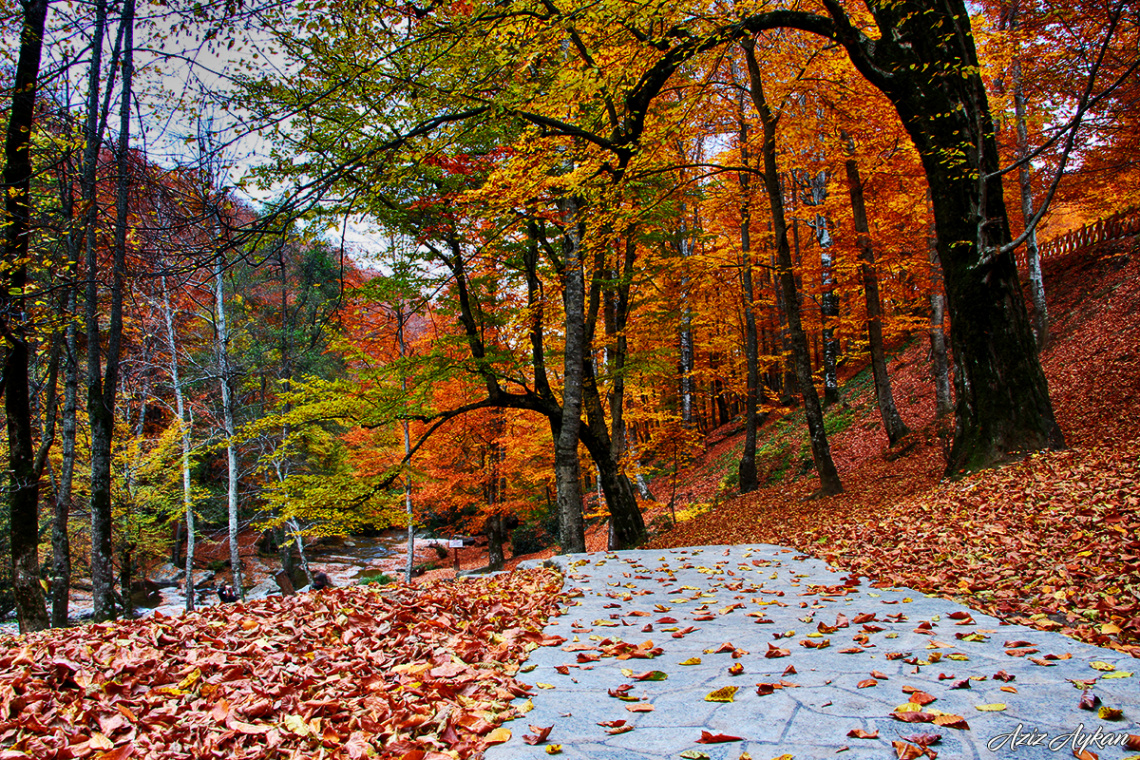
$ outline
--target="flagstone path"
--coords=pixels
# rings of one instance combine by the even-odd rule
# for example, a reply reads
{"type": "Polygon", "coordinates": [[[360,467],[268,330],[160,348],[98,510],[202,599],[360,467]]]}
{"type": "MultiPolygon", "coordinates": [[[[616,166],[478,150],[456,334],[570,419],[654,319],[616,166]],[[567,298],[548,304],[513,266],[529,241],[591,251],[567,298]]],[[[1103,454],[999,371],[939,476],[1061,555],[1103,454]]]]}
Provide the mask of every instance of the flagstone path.
{"type": "Polygon", "coordinates": [[[562,616],[552,618],[545,633],[566,638],[564,644],[535,649],[518,677],[535,687],[529,714],[508,724],[512,739],[487,750],[486,760],[513,760],[557,756],[570,760],[655,760],[663,758],[785,760],[917,757],[933,734],[941,738],[928,746],[926,756],[949,758],[1058,758],[1085,750],[1108,760],[1140,754],[1140,736],[1133,750],[1121,745],[1129,734],[1140,734],[1140,661],[1055,634],[1001,622],[956,603],[903,588],[878,588],[783,547],[761,545],[630,551],[557,556],[573,595],[562,616]],[[545,741],[527,745],[528,726],[552,727],[545,741]],[[740,740],[700,743],[707,736],[740,740]]]}

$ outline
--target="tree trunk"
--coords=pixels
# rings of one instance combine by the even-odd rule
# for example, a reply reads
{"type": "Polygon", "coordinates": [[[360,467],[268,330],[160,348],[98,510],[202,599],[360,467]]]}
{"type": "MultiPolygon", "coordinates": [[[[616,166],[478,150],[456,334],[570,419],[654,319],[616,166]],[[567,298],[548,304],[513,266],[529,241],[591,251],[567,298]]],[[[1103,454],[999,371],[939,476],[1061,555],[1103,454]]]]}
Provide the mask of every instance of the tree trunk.
{"type": "Polygon", "coordinates": [[[763,125],[763,145],[764,177],[771,207],[777,251],[777,259],[798,381],[803,398],[814,462],[820,478],[822,496],[843,492],[842,484],[832,459],[824,425],[822,406],[813,382],[806,336],[801,323],[799,294],[796,286],[784,214],[782,193],[776,156],[776,133],[778,118],[770,110],[764,97],[760,72],[754,54],[754,43],[749,39],[744,43],[750,78],[750,91],[763,125]]]}
{"type": "Polygon", "coordinates": [[[175,410],[181,429],[181,471],[183,508],[186,532],[185,583],[186,591],[185,608],[188,613],[195,608],[193,569],[196,537],[195,518],[192,495],[190,463],[191,441],[191,424],[186,414],[184,394],[180,374],[176,335],[174,327],[173,310],[170,301],[165,272],[159,277],[163,301],[163,313],[170,356],[170,376],[175,399],[175,410]]]}
{"type": "Polygon", "coordinates": [[[900,416],[895,403],[888,373],[883,342],[883,320],[874,255],[865,205],[863,186],[854,154],[854,143],[844,131],[840,134],[846,145],[848,156],[845,162],[846,174],[853,212],[867,312],[867,327],[876,396],[881,417],[891,446],[896,444],[910,432],[900,416]]]}
{"type": "MultiPolygon", "coordinates": [[[[747,375],[745,414],[745,440],[738,468],[739,489],[741,493],[750,493],[758,489],[758,479],[756,462],[759,380],[757,334],[754,307],[753,273],[750,230],[751,222],[751,195],[750,178],[746,170],[737,174],[741,192],[740,214],[741,274],[745,334],[744,338],[747,375]]],[[[741,163],[745,168],[749,168],[748,141],[748,127],[744,117],[744,102],[742,93],[740,97],[738,120],[741,163]]]]}
{"type": "Polygon", "coordinates": [[[956,430],[946,474],[955,475],[1019,458],[1033,451],[1064,447],[1064,438],[1056,422],[1024,302],[1012,249],[993,123],[970,27],[970,13],[963,0],[898,0],[870,5],[882,37],[871,44],[849,25],[837,32],[857,68],[892,101],[922,160],[931,193],[938,238],[937,243],[952,324],[951,345],[955,364],[956,430]]]}
{"type": "Polygon", "coordinates": [[[929,334],[936,399],[936,417],[940,419],[948,416],[953,413],[953,405],[949,372],[949,364],[944,325],[945,317],[945,300],[942,273],[935,236],[932,232],[928,240],[928,255],[931,267],[931,282],[930,297],[931,313],[929,325],[929,334]]]}
{"type": "MultiPolygon", "coordinates": [[[[1022,69],[1019,54],[1015,54],[1012,64],[1011,76],[1015,110],[1017,159],[1022,162],[1018,171],[1018,179],[1021,211],[1024,224],[1029,226],[1034,216],[1031,165],[1027,158],[1029,153],[1028,135],[1026,119],[1026,99],[1024,94],[1022,69]]],[[[1049,343],[1049,319],[1036,231],[1033,226],[1026,240],[1026,256],[1030,296],[1033,306],[1033,326],[1038,350],[1044,349],[1049,343]]],[[[1009,16],[1009,26],[1012,31],[1019,27],[1018,3],[1013,3],[1009,16]]]]}
{"type": "Polygon", "coordinates": [[[245,597],[240,560],[238,494],[238,464],[236,446],[234,441],[235,424],[229,356],[230,335],[228,329],[224,297],[224,279],[225,263],[223,253],[219,250],[215,256],[215,293],[217,356],[220,386],[222,398],[224,431],[227,438],[227,501],[229,549],[233,586],[243,601],[245,597]]]}
{"type": "Polygon", "coordinates": [[[39,572],[38,539],[39,473],[35,471],[29,384],[31,349],[25,327],[27,318],[25,296],[31,215],[30,186],[32,171],[30,148],[47,4],[47,0],[33,0],[23,4],[24,15],[5,146],[5,165],[3,175],[6,222],[3,276],[0,280],[0,324],[6,344],[3,384],[8,434],[8,456],[10,473],[9,520],[13,589],[19,626],[22,633],[45,629],[49,624],[39,572]]]}
{"type": "Polygon", "coordinates": [[[115,618],[112,534],[111,479],[110,473],[114,418],[113,405],[117,383],[118,359],[118,338],[115,334],[116,305],[121,329],[121,284],[115,276],[112,285],[111,325],[108,330],[105,375],[101,356],[98,299],[97,197],[96,170],[101,144],[99,101],[101,56],[107,9],[105,0],[97,0],[91,64],[89,73],[83,184],[84,205],[86,209],[85,271],[86,281],[85,321],[87,335],[87,411],[89,420],[91,453],[90,466],[91,565],[94,617],[96,623],[115,618]]]}
{"type": "MultiPolygon", "coordinates": [[[[835,257],[832,249],[832,237],[828,227],[828,218],[817,212],[808,224],[812,228],[816,242],[820,250],[821,274],[821,294],[820,298],[822,358],[824,389],[823,402],[825,409],[839,401],[837,367],[839,354],[839,341],[837,334],[840,312],[840,299],[836,292],[835,257]]],[[[809,175],[806,181],[808,205],[818,207],[827,201],[827,173],[822,171],[814,175],[809,175]]],[[[798,238],[794,228],[793,236],[798,238]]]]}
{"type": "MultiPolygon", "coordinates": [[[[413,578],[415,542],[415,519],[411,495],[411,484],[410,477],[411,469],[409,460],[411,453],[410,424],[408,420],[404,418],[402,425],[405,459],[403,479],[404,492],[405,512],[407,519],[407,558],[405,572],[406,582],[410,584],[413,578]]],[[[407,347],[404,335],[405,317],[401,303],[396,310],[397,326],[396,335],[399,352],[401,357],[407,357],[407,347]]],[[[402,396],[406,401],[408,388],[406,375],[401,374],[401,384],[402,396]]]]}
{"type": "Polygon", "coordinates": [[[562,547],[564,553],[585,552],[584,524],[577,448],[580,433],[585,356],[585,290],[581,244],[580,200],[572,196],[560,201],[564,230],[562,237],[563,277],[565,312],[564,386],[561,417],[555,445],[555,468],[557,496],[559,507],[562,547]]]}

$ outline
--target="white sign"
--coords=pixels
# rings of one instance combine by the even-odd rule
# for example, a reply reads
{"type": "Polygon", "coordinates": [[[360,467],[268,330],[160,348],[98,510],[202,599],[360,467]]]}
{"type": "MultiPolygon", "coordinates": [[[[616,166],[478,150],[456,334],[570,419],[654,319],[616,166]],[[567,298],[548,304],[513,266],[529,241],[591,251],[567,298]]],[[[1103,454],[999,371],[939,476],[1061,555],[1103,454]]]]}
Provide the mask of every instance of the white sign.
{"type": "Polygon", "coordinates": [[[462,539],[450,539],[448,542],[448,548],[452,548],[456,549],[461,548],[465,545],[462,539]]]}

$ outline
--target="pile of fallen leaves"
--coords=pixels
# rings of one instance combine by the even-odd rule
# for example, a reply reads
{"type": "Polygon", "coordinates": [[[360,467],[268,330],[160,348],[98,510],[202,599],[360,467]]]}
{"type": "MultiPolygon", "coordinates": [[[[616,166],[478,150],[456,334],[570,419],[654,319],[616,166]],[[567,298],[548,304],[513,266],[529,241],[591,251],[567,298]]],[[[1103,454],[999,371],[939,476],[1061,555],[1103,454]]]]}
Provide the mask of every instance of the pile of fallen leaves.
{"type": "Polygon", "coordinates": [[[1136,335],[1140,325],[1140,256],[1135,242],[1113,244],[1046,264],[1054,338],[1042,359],[1058,420],[1072,450],[1037,455],[1017,464],[979,473],[955,482],[940,482],[945,463],[934,420],[933,390],[924,345],[914,344],[890,364],[894,394],[904,418],[916,432],[900,446],[889,450],[870,390],[845,402],[861,411],[858,421],[831,441],[846,493],[822,499],[809,498],[818,484],[814,472],[725,502],[715,511],[679,525],[653,542],[654,547],[760,542],[792,546],[878,580],[952,597],[977,609],[1140,656],[1140,364],[1136,335]]]}
{"type": "Polygon", "coordinates": [[[46,632],[22,638],[0,653],[0,747],[0,758],[232,758],[408,758],[444,760],[480,756],[496,724],[517,714],[510,701],[531,688],[515,679],[520,660],[535,646],[561,644],[563,639],[546,640],[541,630],[561,598],[562,577],[552,570],[538,569],[476,579],[462,579],[423,586],[355,587],[220,606],[177,618],[164,617],[46,632]]]}

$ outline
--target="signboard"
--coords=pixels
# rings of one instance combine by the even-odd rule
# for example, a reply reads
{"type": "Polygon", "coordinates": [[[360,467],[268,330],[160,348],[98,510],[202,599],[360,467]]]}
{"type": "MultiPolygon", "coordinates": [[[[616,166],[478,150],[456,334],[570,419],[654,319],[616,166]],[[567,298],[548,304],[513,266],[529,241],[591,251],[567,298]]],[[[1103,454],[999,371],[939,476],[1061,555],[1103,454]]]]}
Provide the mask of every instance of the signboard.
{"type": "Polygon", "coordinates": [[[448,548],[454,549],[463,548],[464,544],[463,539],[449,539],[448,542],[448,548]]]}

